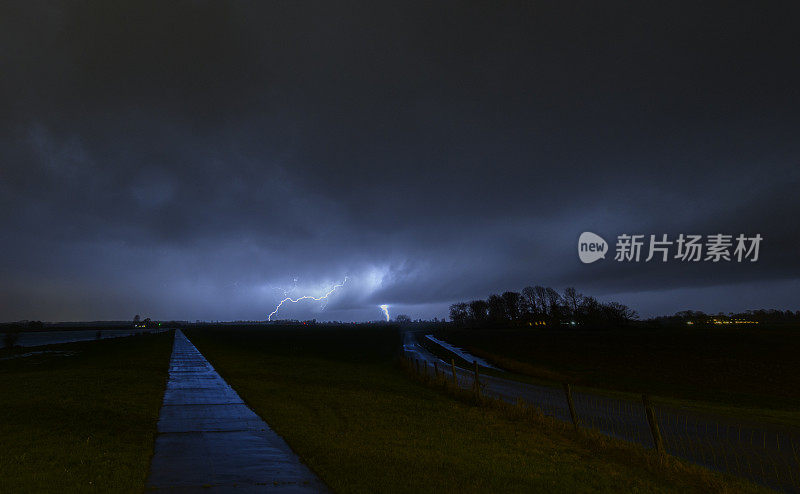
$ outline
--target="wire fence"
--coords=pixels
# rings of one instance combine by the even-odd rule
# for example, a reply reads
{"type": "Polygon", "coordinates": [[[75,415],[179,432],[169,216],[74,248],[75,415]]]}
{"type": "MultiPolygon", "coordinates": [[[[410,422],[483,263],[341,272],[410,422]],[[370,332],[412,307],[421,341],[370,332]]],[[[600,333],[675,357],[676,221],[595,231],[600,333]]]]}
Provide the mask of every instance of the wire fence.
{"type": "Polygon", "coordinates": [[[462,389],[471,389],[483,396],[495,398],[511,403],[521,402],[539,409],[543,414],[563,421],[572,422],[578,427],[594,430],[615,438],[649,447],[712,469],[751,480],[771,488],[787,492],[800,492],[800,432],[787,427],[767,424],[756,425],[739,423],[733,418],[712,415],[652,402],[646,395],[639,401],[575,391],[568,385],[552,386],[534,385],[482,374],[476,363],[473,369],[464,369],[438,359],[419,358],[419,352],[405,351],[404,357],[408,366],[420,375],[438,379],[462,389]]]}

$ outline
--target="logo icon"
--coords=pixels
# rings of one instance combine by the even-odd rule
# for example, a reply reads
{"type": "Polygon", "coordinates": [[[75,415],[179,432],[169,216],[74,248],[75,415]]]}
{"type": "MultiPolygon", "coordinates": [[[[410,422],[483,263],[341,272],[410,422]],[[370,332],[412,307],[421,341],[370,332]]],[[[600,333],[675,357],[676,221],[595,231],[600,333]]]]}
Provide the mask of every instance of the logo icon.
{"type": "Polygon", "coordinates": [[[578,242],[578,254],[581,261],[586,264],[592,263],[602,258],[604,259],[608,249],[608,245],[604,239],[595,233],[589,232],[583,232],[580,236],[578,242]]]}

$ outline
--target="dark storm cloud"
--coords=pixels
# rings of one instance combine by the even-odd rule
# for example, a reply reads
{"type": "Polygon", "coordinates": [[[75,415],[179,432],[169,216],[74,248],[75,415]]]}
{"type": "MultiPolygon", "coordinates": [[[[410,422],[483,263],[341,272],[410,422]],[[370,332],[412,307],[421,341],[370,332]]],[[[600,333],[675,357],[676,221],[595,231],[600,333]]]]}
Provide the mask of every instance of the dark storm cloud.
{"type": "Polygon", "coordinates": [[[316,294],[349,275],[348,283],[320,314],[318,305],[290,309],[287,315],[328,319],[380,318],[377,304],[388,303],[415,316],[441,316],[448,302],[538,283],[567,286],[636,302],[644,312],[679,310],[688,302],[712,310],[744,309],[741,295],[756,286],[776,286],[771,298],[749,299],[755,305],[783,306],[792,302],[787,284],[800,277],[797,249],[799,119],[796,8],[790,3],[581,3],[235,2],[6,2],[0,9],[0,154],[0,218],[4,233],[0,320],[125,318],[138,311],[162,318],[261,319],[293,283],[316,294]],[[577,236],[586,229],[612,240],[618,233],[762,233],[762,261],[745,265],[626,265],[610,262],[582,266],[575,255],[577,236]],[[698,293],[687,301],[673,294],[681,287],[698,293]]]}

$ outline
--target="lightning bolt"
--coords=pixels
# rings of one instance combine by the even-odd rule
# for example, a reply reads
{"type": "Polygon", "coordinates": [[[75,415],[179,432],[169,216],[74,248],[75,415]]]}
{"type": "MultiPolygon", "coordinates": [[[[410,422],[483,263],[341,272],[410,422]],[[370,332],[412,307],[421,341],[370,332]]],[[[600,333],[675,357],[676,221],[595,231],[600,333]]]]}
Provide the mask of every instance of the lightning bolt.
{"type": "Polygon", "coordinates": [[[389,322],[390,320],[390,316],[388,311],[389,305],[387,304],[383,304],[378,307],[384,312],[386,319],[386,321],[389,322]]]}
{"type": "Polygon", "coordinates": [[[288,296],[279,302],[275,309],[268,315],[268,321],[271,321],[271,317],[276,314],[283,304],[287,302],[296,303],[302,300],[309,300],[318,301],[326,299],[337,289],[342,287],[348,279],[346,276],[341,283],[335,285],[326,293],[320,297],[316,297],[308,295],[303,296],[293,299],[288,296]]]}

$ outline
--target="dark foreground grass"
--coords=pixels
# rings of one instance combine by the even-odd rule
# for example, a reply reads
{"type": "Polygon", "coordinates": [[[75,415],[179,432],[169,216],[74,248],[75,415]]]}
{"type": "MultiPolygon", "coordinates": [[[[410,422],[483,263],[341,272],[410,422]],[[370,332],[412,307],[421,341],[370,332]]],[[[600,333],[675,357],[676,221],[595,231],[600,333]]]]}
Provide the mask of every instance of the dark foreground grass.
{"type": "MultiPolygon", "coordinates": [[[[50,353],[0,361],[0,492],[18,493],[37,492],[143,492],[152,453],[158,415],[166,382],[173,335],[169,333],[55,345],[46,348],[76,353],[70,355],[50,353]]],[[[9,350],[0,351],[0,358],[12,355],[9,350]]],[[[41,349],[16,349],[17,354],[41,349]]]]}
{"type": "Polygon", "coordinates": [[[436,333],[448,341],[517,374],[554,382],[569,382],[573,385],[633,393],[646,393],[668,399],[709,405],[714,411],[751,416],[758,419],[800,426],[800,359],[796,356],[800,344],[800,328],[713,328],[684,329],[605,331],[535,330],[526,329],[446,330],[436,333]]]}
{"type": "Polygon", "coordinates": [[[384,329],[222,329],[187,330],[187,335],[255,411],[261,415],[332,489],[338,492],[716,492],[759,491],[753,486],[673,461],[664,462],[643,449],[608,440],[598,440],[545,419],[500,408],[475,406],[410,378],[396,359],[400,338],[395,331],[384,329]]]}

